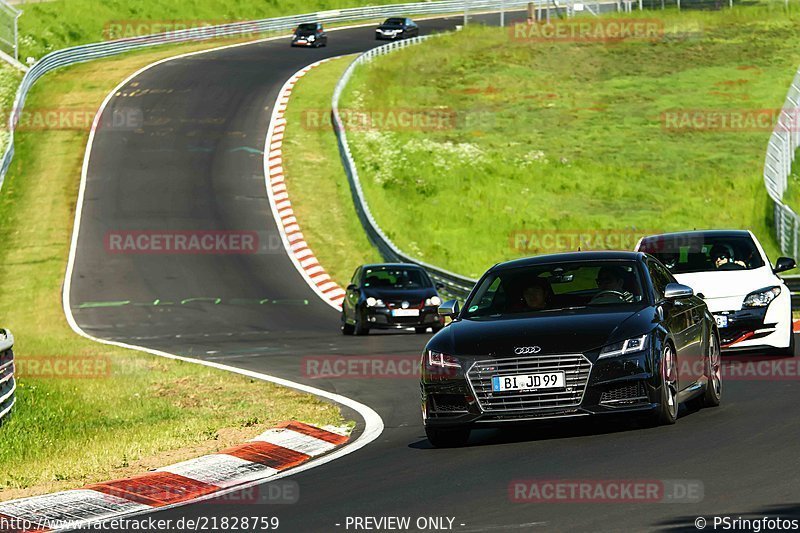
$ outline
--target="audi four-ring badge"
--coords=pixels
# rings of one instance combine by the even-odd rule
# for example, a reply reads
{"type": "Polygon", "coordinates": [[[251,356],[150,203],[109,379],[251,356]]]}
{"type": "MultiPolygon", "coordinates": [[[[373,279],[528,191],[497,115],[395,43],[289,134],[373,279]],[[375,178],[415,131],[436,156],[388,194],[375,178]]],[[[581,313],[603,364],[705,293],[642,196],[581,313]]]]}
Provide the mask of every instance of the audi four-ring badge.
{"type": "Polygon", "coordinates": [[[429,341],[421,357],[422,413],[429,443],[440,448],[467,444],[472,429],[534,422],[546,419],[609,415],[636,416],[658,425],[676,422],[679,404],[691,400],[702,406],[718,406],[721,396],[720,347],[717,324],[704,303],[689,287],[679,284],[665,266],[649,254],[637,252],[576,252],[516,260],[494,266],[481,277],[461,309],[457,301],[444,302],[438,313],[453,320],[429,341]]]}

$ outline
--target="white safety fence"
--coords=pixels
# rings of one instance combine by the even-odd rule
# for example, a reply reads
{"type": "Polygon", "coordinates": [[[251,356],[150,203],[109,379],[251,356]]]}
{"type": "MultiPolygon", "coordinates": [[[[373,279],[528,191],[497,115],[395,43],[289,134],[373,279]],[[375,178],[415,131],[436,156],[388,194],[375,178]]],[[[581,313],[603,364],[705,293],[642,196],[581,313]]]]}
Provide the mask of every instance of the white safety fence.
{"type": "Polygon", "coordinates": [[[800,233],[800,216],[783,203],[783,196],[787,189],[797,148],[800,144],[800,136],[798,116],[800,100],[800,70],[798,70],[790,87],[786,99],[768,143],[764,167],[764,182],[768,193],[774,204],[774,214],[775,234],[782,252],[798,258],[798,237],[800,233]]]}
{"type": "Polygon", "coordinates": [[[16,400],[15,394],[16,386],[13,350],[14,339],[11,333],[6,330],[0,329],[0,423],[11,412],[16,400]]]}

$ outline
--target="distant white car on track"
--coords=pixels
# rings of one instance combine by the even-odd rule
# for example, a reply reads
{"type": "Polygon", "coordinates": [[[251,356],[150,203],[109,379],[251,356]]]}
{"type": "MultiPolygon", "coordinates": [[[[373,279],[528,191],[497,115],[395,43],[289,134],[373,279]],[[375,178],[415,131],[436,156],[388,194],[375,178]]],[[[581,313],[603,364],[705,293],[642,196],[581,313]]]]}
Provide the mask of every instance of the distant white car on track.
{"type": "Polygon", "coordinates": [[[714,315],[720,332],[720,343],[723,350],[765,350],[783,355],[794,355],[794,342],[790,291],[777,274],[795,268],[795,259],[782,257],[772,266],[760,243],[749,230],[710,230],[673,233],[643,237],[635,249],[653,255],[663,263],[680,283],[690,286],[704,299],[710,312],[714,315]]]}

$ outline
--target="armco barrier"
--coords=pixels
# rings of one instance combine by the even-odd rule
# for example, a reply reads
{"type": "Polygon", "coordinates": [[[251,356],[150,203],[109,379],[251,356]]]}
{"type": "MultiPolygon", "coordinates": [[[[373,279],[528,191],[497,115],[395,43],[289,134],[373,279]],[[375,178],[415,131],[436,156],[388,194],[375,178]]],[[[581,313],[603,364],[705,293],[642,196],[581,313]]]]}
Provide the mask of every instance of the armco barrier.
{"type": "MultiPolygon", "coordinates": [[[[410,16],[448,14],[468,12],[493,11],[527,6],[530,2],[523,0],[445,0],[432,2],[418,2],[344,9],[203,27],[186,29],[150,35],[90,44],[67,48],[49,53],[33,65],[25,74],[18,89],[9,123],[9,135],[8,144],[0,162],[0,190],[14,154],[14,132],[17,120],[23,109],[29,91],[35,82],[45,74],[59,68],[95,59],[108,57],[127,52],[165,44],[207,40],[216,38],[277,33],[292,29],[300,23],[309,22],[319,22],[327,24],[373,20],[400,15],[410,16]]],[[[547,0],[535,0],[534,5],[547,5],[547,0]]]]}
{"type": "Polygon", "coordinates": [[[358,66],[370,61],[375,57],[387,54],[399,49],[420,43],[433,36],[423,36],[394,42],[373,49],[359,56],[350,64],[337,84],[332,101],[332,124],[337,137],[341,158],[351,189],[357,214],[370,240],[386,260],[418,264],[425,268],[435,281],[443,284],[447,293],[459,298],[466,298],[476,281],[419,261],[402,252],[388,237],[378,225],[371,213],[362,189],[356,165],[351,152],[339,109],[339,103],[344,90],[358,66]]]}
{"type": "Polygon", "coordinates": [[[798,70],[790,86],[786,99],[768,143],[763,174],[767,191],[774,204],[774,219],[776,238],[783,253],[798,257],[800,232],[800,216],[782,202],[788,183],[788,178],[791,173],[796,151],[800,144],[800,131],[798,131],[798,115],[800,100],[800,70],[798,70]]]}
{"type": "MultiPolygon", "coordinates": [[[[387,54],[399,49],[418,44],[433,36],[424,36],[395,42],[372,49],[357,57],[346,70],[336,86],[332,101],[332,121],[334,130],[337,136],[340,154],[347,178],[350,184],[356,210],[367,235],[386,260],[413,263],[421,266],[426,269],[434,280],[444,285],[447,293],[458,298],[465,298],[471,290],[477,280],[459,275],[420,261],[402,252],[380,228],[371,213],[362,189],[356,165],[351,152],[339,110],[339,103],[342,94],[357,67],[379,56],[387,54]]],[[[534,2],[515,2],[506,0],[505,8],[522,5],[531,5],[537,7],[543,7],[557,5],[546,0],[538,0],[534,2]]],[[[620,2],[604,0],[594,3],[598,12],[607,11],[609,7],[620,10],[620,2]]],[[[572,9],[576,3],[563,4],[570,7],[567,11],[568,15],[573,14],[572,9]]],[[[492,6],[497,9],[502,2],[495,1],[492,6]]],[[[590,10],[590,14],[598,14],[590,10]]]]}
{"type": "Polygon", "coordinates": [[[15,394],[16,384],[14,373],[14,364],[13,349],[14,339],[10,332],[6,330],[0,329],[0,423],[11,412],[16,400],[15,394]]]}

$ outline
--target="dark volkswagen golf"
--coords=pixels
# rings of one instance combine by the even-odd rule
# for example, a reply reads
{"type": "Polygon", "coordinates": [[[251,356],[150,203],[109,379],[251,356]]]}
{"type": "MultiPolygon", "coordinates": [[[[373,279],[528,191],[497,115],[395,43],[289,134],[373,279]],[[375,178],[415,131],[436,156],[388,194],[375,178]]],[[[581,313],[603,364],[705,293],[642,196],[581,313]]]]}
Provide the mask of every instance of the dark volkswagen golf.
{"type": "Polygon", "coordinates": [[[443,319],[437,313],[441,301],[436,287],[424,269],[414,264],[374,264],[360,266],[355,272],[346,293],[342,306],[341,328],[344,335],[364,335],[369,333],[370,329],[393,329],[414,328],[417,333],[425,333],[429,327],[436,331],[442,328],[443,319]]]}
{"type": "Polygon", "coordinates": [[[695,296],[691,288],[677,283],[668,270],[654,257],[638,252],[576,252],[517,260],[496,265],[482,276],[461,310],[455,300],[440,305],[439,313],[454,320],[428,342],[422,357],[422,408],[427,437],[434,446],[456,446],[465,444],[472,428],[531,422],[542,419],[609,414],[641,415],[663,425],[676,422],[680,402],[695,400],[705,406],[719,406],[721,391],[719,338],[716,323],[702,299],[695,296]]]}

